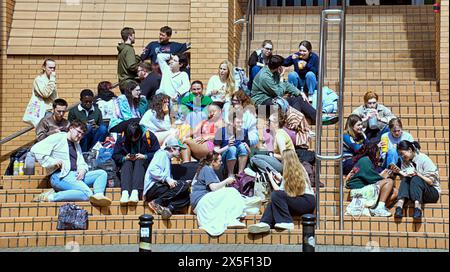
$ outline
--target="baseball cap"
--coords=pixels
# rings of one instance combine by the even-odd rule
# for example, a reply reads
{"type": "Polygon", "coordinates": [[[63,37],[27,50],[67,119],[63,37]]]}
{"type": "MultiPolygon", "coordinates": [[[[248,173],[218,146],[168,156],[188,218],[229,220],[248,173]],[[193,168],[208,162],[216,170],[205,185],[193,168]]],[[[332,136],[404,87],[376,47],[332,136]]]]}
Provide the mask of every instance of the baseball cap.
{"type": "Polygon", "coordinates": [[[178,139],[174,138],[169,138],[166,142],[166,147],[179,147],[183,149],[186,149],[186,146],[181,143],[178,139]]]}

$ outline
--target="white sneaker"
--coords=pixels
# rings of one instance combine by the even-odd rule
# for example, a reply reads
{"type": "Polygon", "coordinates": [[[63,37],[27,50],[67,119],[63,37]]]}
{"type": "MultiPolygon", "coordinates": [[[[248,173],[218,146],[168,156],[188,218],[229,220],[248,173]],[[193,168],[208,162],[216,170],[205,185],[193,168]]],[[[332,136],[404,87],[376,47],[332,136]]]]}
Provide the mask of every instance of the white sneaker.
{"type": "Polygon", "coordinates": [[[122,194],[120,200],[120,204],[127,204],[129,200],[129,194],[127,190],[123,190],[125,191],[122,191],[122,194]]]}
{"type": "Polygon", "coordinates": [[[51,190],[46,191],[35,197],[32,201],[33,202],[49,202],[49,197],[54,195],[55,193],[54,189],[49,189],[51,190]]]}
{"type": "Polygon", "coordinates": [[[227,225],[228,228],[237,228],[241,229],[246,227],[246,224],[236,219],[236,220],[227,225]]]}
{"type": "Polygon", "coordinates": [[[274,226],[275,228],[287,230],[294,230],[294,223],[276,223],[274,226]]]}
{"type": "Polygon", "coordinates": [[[105,197],[103,193],[98,193],[93,195],[92,195],[89,200],[93,205],[102,207],[106,207],[111,205],[111,201],[109,198],[105,197]]]}
{"type": "Polygon", "coordinates": [[[248,228],[248,232],[253,234],[264,233],[265,233],[270,231],[270,227],[267,223],[261,222],[260,223],[254,224],[249,226],[248,228]]]}
{"type": "Polygon", "coordinates": [[[385,208],[378,208],[378,207],[375,209],[370,209],[370,212],[372,216],[385,217],[389,217],[393,214],[385,208]]]}
{"type": "Polygon", "coordinates": [[[139,201],[138,190],[133,190],[130,197],[129,198],[128,203],[135,204],[137,204],[139,201]]]}

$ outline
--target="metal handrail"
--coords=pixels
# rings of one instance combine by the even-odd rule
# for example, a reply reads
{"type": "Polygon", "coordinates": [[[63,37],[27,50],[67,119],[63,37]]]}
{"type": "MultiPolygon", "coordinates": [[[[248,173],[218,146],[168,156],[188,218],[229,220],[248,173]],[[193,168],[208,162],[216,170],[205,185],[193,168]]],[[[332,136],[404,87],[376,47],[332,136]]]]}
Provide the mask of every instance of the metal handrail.
{"type": "MultiPolygon", "coordinates": [[[[322,11],[320,29],[320,56],[318,80],[318,86],[316,122],[316,146],[315,150],[316,154],[316,180],[320,180],[321,161],[324,160],[334,161],[339,160],[339,185],[340,225],[340,229],[343,229],[344,225],[343,218],[343,168],[342,164],[343,150],[343,92],[344,88],[345,66],[344,59],[345,61],[345,1],[342,1],[342,10],[336,9],[326,9],[322,11]],[[329,155],[323,155],[321,150],[322,130],[322,101],[324,81],[324,75],[326,71],[326,43],[328,35],[327,23],[339,22],[340,26],[340,39],[339,50],[340,54],[339,59],[339,91],[338,114],[339,119],[338,124],[339,131],[338,136],[338,150],[337,154],[329,155]],[[328,18],[329,15],[339,16],[339,18],[328,18]]],[[[316,185],[316,213],[317,223],[320,219],[320,186],[316,185]]],[[[317,224],[318,229],[321,224],[317,224]]]]}
{"type": "MultiPolygon", "coordinates": [[[[10,141],[32,130],[35,128],[33,125],[29,125],[31,126],[25,128],[10,135],[0,140],[0,145],[1,145],[10,141]]],[[[73,108],[79,105],[79,102],[70,106],[67,110],[68,111],[69,111],[73,108]]],[[[116,88],[119,84],[118,82],[112,85],[112,89],[116,88]]]]}
{"type": "MultiPolygon", "coordinates": [[[[251,42],[254,38],[254,16],[256,11],[255,0],[248,0],[246,13],[244,18],[238,20],[233,23],[235,24],[242,23],[246,25],[246,42],[245,59],[245,63],[244,67],[247,67],[247,63],[250,55],[251,47],[251,42]]],[[[249,69],[245,69],[247,72],[248,76],[250,72],[249,69]]]]}

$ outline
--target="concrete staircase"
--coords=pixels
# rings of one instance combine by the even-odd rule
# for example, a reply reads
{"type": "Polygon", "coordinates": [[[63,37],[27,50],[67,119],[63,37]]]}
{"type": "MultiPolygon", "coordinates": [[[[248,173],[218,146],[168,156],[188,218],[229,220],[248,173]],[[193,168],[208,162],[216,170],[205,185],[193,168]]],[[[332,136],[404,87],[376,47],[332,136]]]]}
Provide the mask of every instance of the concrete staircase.
{"type": "MultiPolygon", "coordinates": [[[[344,115],[348,115],[356,107],[362,104],[362,97],[366,91],[373,90],[379,94],[381,103],[387,106],[403,120],[404,129],[412,134],[421,143],[423,152],[427,153],[440,169],[442,196],[436,204],[425,204],[423,221],[413,223],[411,206],[407,210],[407,216],[400,221],[390,218],[365,217],[357,218],[345,216],[343,230],[339,230],[339,194],[336,164],[332,162],[322,163],[321,174],[325,187],[320,189],[321,203],[320,207],[321,219],[316,234],[316,244],[364,246],[371,242],[377,243],[382,247],[449,249],[449,198],[448,179],[449,175],[448,146],[449,142],[448,103],[441,102],[436,85],[434,62],[434,18],[431,7],[396,6],[392,7],[349,7],[347,18],[347,47],[345,95],[344,100],[344,115]]],[[[108,188],[106,193],[114,202],[109,208],[96,208],[85,202],[76,203],[90,212],[89,229],[85,231],[56,231],[58,209],[64,203],[33,203],[31,199],[49,188],[48,179],[43,175],[17,177],[2,176],[0,180],[0,248],[11,247],[28,247],[65,245],[72,241],[86,245],[137,244],[139,231],[138,218],[142,213],[152,213],[143,201],[134,206],[119,206],[120,188],[108,188]]],[[[182,214],[175,215],[169,220],[164,220],[154,214],[153,243],[206,244],[224,243],[233,244],[301,244],[301,229],[300,218],[295,218],[296,230],[280,232],[273,230],[270,234],[250,235],[246,229],[229,229],[221,237],[211,237],[199,229],[193,212],[189,209],[182,214]]],[[[317,52],[319,35],[319,9],[315,7],[301,8],[270,8],[260,9],[256,18],[256,33],[252,48],[258,48],[263,39],[274,40],[275,53],[285,56],[294,51],[301,40],[309,39],[317,52]]],[[[323,147],[325,151],[333,151],[337,145],[336,126],[328,126],[324,131],[323,147]]],[[[337,91],[337,68],[330,68],[325,84],[337,91]]],[[[330,61],[336,60],[336,43],[330,42],[328,57],[330,61]]],[[[246,225],[258,222],[261,214],[245,218],[246,225]]],[[[349,190],[345,190],[345,208],[348,204],[349,190]]],[[[242,49],[239,66],[243,67],[243,53],[242,49]]],[[[330,35],[331,42],[338,38],[330,35]]],[[[397,189],[400,181],[396,180],[397,189]]]]}

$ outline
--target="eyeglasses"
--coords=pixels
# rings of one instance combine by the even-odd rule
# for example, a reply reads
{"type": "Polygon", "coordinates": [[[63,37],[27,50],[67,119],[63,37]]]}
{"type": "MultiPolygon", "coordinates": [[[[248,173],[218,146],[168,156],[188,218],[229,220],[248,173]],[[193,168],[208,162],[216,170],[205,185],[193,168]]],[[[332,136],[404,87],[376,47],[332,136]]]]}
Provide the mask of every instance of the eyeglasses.
{"type": "Polygon", "coordinates": [[[81,131],[75,128],[73,130],[75,131],[77,135],[83,135],[84,133],[84,131],[81,131]]]}

